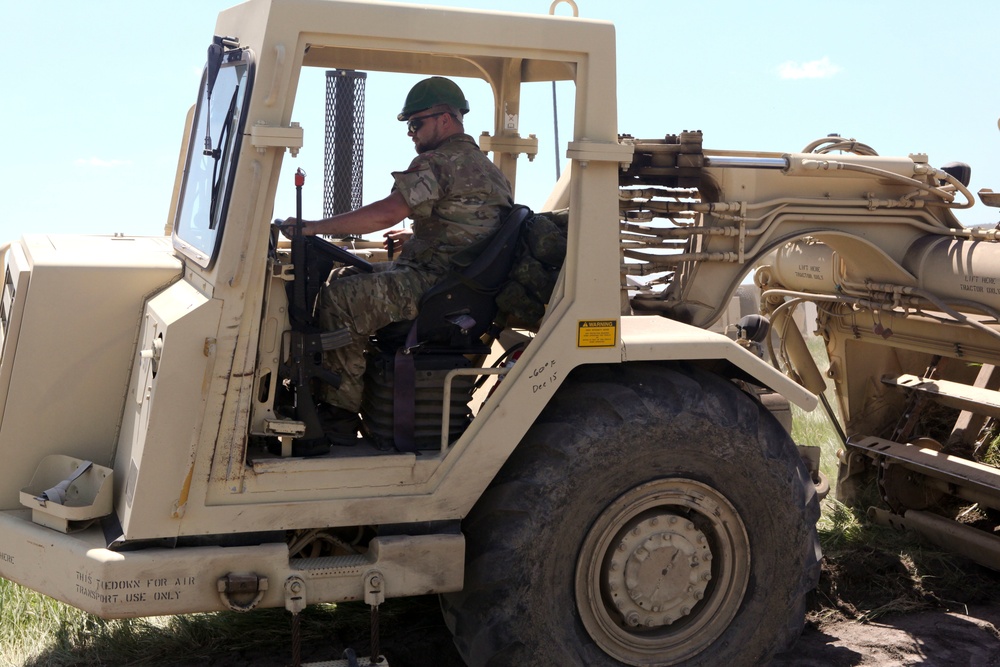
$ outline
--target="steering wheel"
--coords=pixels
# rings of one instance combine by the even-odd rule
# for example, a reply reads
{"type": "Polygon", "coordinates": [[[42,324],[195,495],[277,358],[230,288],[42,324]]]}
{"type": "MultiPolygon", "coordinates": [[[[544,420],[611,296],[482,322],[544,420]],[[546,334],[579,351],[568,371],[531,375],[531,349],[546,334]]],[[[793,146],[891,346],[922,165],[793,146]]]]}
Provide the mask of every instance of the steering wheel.
{"type": "Polygon", "coordinates": [[[313,250],[318,254],[326,257],[332,261],[357,268],[360,272],[369,273],[373,272],[373,266],[370,262],[323,238],[315,236],[306,237],[306,242],[311,245],[313,250]]]}
{"type": "MultiPolygon", "coordinates": [[[[312,252],[331,261],[353,267],[364,273],[371,273],[374,269],[370,262],[323,238],[316,236],[306,236],[304,240],[312,252]]],[[[275,220],[274,226],[280,235],[280,229],[287,227],[282,220],[275,220]]]]}

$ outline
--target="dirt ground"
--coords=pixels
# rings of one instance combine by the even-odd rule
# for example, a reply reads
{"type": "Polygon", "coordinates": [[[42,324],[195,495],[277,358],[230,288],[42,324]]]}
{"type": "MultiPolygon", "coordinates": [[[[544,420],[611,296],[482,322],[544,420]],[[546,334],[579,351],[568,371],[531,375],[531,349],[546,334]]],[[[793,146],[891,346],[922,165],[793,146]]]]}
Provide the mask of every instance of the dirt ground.
{"type": "MultiPolygon", "coordinates": [[[[814,611],[802,635],[790,650],[776,657],[769,667],[898,667],[916,665],[939,667],[1000,667],[1000,602],[950,609],[945,608],[886,615],[875,620],[864,622],[839,617],[820,621],[814,611]]],[[[425,617],[419,628],[408,631],[398,627],[384,636],[383,647],[392,667],[460,667],[464,665],[452,647],[446,628],[425,617]]],[[[314,647],[306,659],[325,660],[340,656],[314,647]]]]}
{"type": "MultiPolygon", "coordinates": [[[[918,665],[937,667],[1000,667],[1000,574],[963,560],[925,550],[914,544],[901,551],[880,544],[873,547],[830,552],[825,559],[819,586],[812,596],[805,630],[791,649],[775,658],[770,667],[896,667],[918,665]]],[[[387,644],[393,667],[459,667],[463,664],[448,643],[447,629],[431,623],[426,615],[423,637],[438,655],[432,658],[425,652],[411,653],[400,644],[395,656],[387,644]]]]}
{"type": "MultiPolygon", "coordinates": [[[[951,609],[941,608],[887,615],[870,621],[849,620],[841,615],[829,616],[826,610],[813,610],[804,632],[790,650],[776,657],[769,667],[898,667],[916,665],[939,667],[1000,667],[1000,602],[951,609]]],[[[436,605],[431,597],[393,616],[383,627],[382,649],[392,667],[465,667],[452,645],[448,631],[436,616],[436,605]]],[[[367,656],[367,641],[360,636],[348,637],[334,635],[323,641],[307,641],[302,646],[302,662],[323,661],[341,658],[344,647],[350,645],[367,656]]],[[[212,656],[207,662],[220,667],[269,666],[277,667],[291,664],[289,646],[281,646],[265,657],[258,651],[212,656]]],[[[203,657],[189,663],[174,661],[174,665],[206,665],[203,657]]],[[[148,664],[162,664],[155,660],[148,664]]]]}
{"type": "MultiPolygon", "coordinates": [[[[791,649],[772,660],[771,667],[888,667],[918,665],[938,667],[1000,667],[1000,574],[965,561],[912,546],[901,550],[865,540],[866,546],[827,553],[818,589],[812,594],[805,630],[791,649]]],[[[406,601],[391,600],[384,605],[381,626],[381,648],[392,667],[463,667],[442,620],[435,596],[406,601]]],[[[369,655],[367,621],[351,627],[312,633],[302,647],[302,662],[340,659],[344,648],[351,645],[360,655],[369,655]]],[[[238,651],[209,657],[208,662],[221,667],[276,667],[290,664],[289,644],[266,651],[238,651]]],[[[206,663],[204,656],[189,665],[206,663]]]]}
{"type": "Polygon", "coordinates": [[[819,586],[813,595],[805,630],[792,648],[774,659],[771,667],[886,667],[917,665],[967,667],[1000,666],[1000,574],[963,560],[921,551],[920,546],[902,552],[878,546],[826,554],[819,586]]]}
{"type": "MultiPolygon", "coordinates": [[[[770,667],[898,667],[916,665],[939,667],[1000,667],[1000,602],[953,610],[939,609],[887,615],[869,623],[843,619],[809,622],[802,635],[790,650],[776,657],[770,667]]],[[[450,645],[447,631],[433,623],[426,622],[419,633],[404,633],[383,638],[384,650],[393,667],[462,667],[463,663],[450,645]]],[[[322,650],[304,653],[305,659],[324,660],[339,657],[322,650]]]]}
{"type": "Polygon", "coordinates": [[[935,610],[891,615],[869,622],[838,620],[821,623],[810,623],[792,649],[776,657],[770,667],[896,667],[914,665],[950,667],[990,667],[1000,665],[1000,604],[970,606],[960,611],[935,610]]]}
{"type": "MultiPolygon", "coordinates": [[[[774,659],[770,667],[899,667],[917,665],[940,667],[998,667],[1000,661],[1000,604],[971,606],[961,611],[934,610],[891,615],[871,622],[848,621],[844,619],[808,624],[802,635],[792,648],[774,659]]],[[[394,667],[419,667],[432,664],[444,667],[459,667],[463,664],[449,647],[436,642],[440,652],[437,656],[396,654],[390,664],[394,667]]]]}

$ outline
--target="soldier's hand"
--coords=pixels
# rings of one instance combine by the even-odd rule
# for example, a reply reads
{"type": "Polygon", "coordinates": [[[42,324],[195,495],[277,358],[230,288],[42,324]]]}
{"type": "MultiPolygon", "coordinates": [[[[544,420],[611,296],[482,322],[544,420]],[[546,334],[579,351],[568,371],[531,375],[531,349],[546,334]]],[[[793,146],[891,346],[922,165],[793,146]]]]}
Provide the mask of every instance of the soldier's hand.
{"type": "Polygon", "coordinates": [[[412,235],[412,229],[406,228],[408,229],[395,229],[385,232],[383,245],[388,251],[390,242],[391,241],[393,245],[393,249],[394,253],[398,253],[402,249],[403,245],[412,235]]]}
{"type": "Polygon", "coordinates": [[[297,222],[297,218],[293,217],[289,217],[284,220],[276,219],[273,224],[281,231],[282,235],[289,239],[294,238],[297,222]]]}

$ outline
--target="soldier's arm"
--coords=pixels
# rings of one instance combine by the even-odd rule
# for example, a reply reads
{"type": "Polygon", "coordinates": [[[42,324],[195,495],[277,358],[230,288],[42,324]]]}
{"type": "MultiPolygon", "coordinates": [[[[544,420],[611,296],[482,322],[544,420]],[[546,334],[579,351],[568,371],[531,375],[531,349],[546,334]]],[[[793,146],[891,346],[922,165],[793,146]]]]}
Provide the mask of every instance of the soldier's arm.
{"type": "MultiPolygon", "coordinates": [[[[334,236],[361,235],[376,232],[392,226],[412,215],[412,211],[399,191],[393,191],[389,196],[355,210],[317,221],[304,221],[303,231],[305,235],[329,235],[334,236]]],[[[286,227],[295,223],[295,218],[290,218],[285,221],[286,227]]]]}

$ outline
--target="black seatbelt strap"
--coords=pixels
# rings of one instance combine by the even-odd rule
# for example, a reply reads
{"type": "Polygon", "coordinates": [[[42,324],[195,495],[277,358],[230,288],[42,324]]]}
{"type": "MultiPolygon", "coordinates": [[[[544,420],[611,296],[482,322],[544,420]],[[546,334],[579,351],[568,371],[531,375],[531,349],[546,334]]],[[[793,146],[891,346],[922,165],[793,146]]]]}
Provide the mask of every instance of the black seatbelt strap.
{"type": "Polygon", "coordinates": [[[402,452],[416,452],[415,431],[415,407],[416,379],[414,355],[411,349],[417,345],[417,321],[414,321],[407,336],[405,344],[395,352],[394,362],[393,399],[393,433],[395,447],[402,452]]]}

